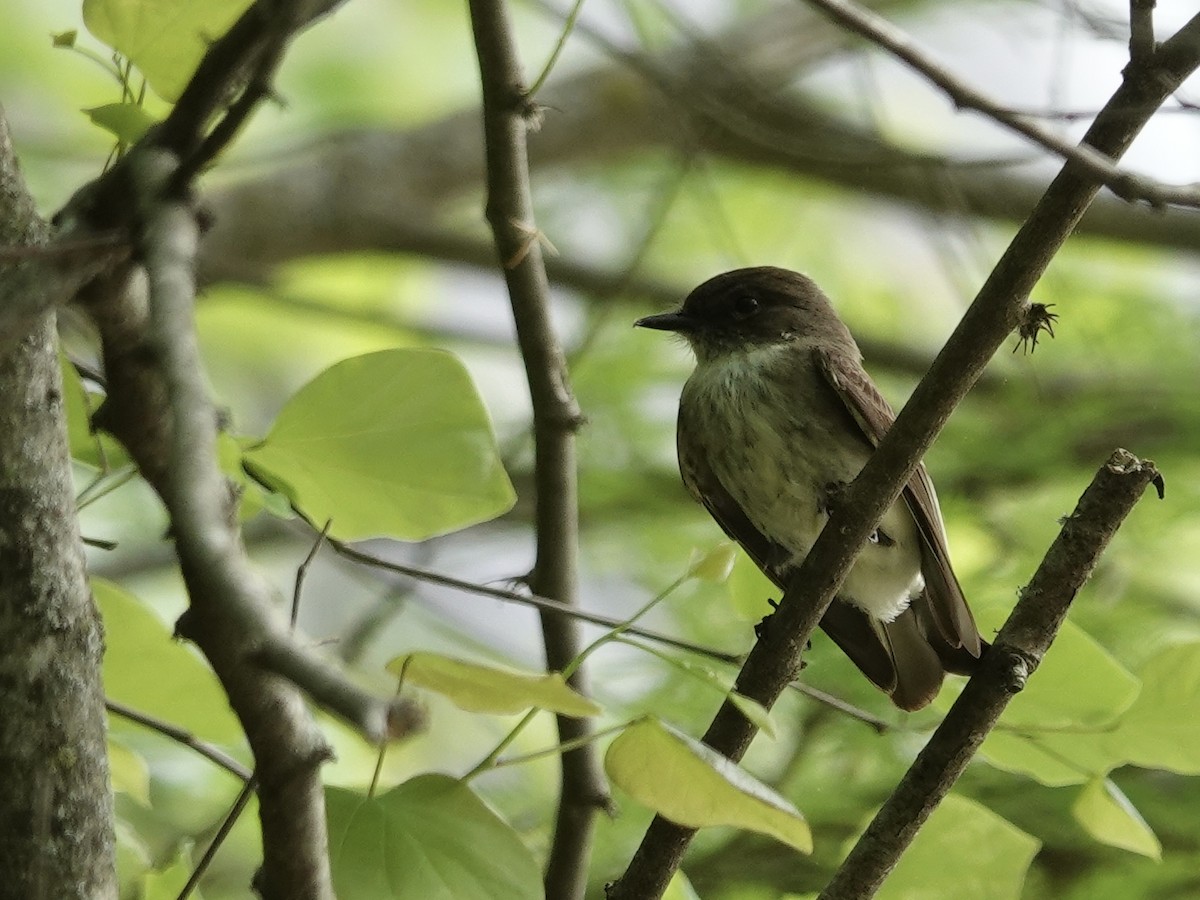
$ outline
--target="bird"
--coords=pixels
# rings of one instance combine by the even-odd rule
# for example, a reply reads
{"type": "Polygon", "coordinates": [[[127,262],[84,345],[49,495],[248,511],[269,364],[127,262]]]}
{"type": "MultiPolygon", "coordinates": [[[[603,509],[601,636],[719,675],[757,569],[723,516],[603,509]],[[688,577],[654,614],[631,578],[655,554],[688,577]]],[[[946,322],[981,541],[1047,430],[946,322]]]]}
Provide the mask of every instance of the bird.
{"type": "MultiPolygon", "coordinates": [[[[896,416],[863,367],[861,351],[827,297],[810,277],[786,269],[761,265],[729,271],[705,281],[688,295],[678,310],[639,318],[636,326],[672,332],[686,340],[697,362],[682,389],[677,422],[677,460],[685,488],[781,591],[811,549],[844,487],[859,473],[896,416]]],[[[946,672],[973,674],[986,647],[951,565],[943,521],[933,484],[922,462],[868,540],[819,625],[856,666],[901,709],[915,711],[928,705],[939,692],[946,672]]]]}

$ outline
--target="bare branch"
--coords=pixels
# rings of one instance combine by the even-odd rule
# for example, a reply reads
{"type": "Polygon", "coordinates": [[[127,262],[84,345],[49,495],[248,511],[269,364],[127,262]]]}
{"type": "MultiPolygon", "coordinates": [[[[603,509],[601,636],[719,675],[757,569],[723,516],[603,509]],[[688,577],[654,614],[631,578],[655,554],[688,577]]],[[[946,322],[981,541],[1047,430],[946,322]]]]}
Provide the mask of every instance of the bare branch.
{"type": "MultiPolygon", "coordinates": [[[[863,37],[891,54],[945,92],[958,108],[975,110],[1070,162],[1125,200],[1145,200],[1157,208],[1170,203],[1193,207],[1200,206],[1200,189],[1171,186],[1118,168],[1102,153],[1084,143],[1076,145],[1043,126],[1035,120],[1017,113],[967,85],[949,70],[932,60],[911,37],[893,24],[848,0],[801,0],[821,9],[848,30],[863,37]]],[[[1151,65],[1150,55],[1135,58],[1133,65],[1151,65]]]]}
{"type": "Polygon", "coordinates": [[[981,669],[969,682],[920,754],[822,892],[819,900],[869,900],[875,893],[935,808],[950,790],[1014,695],[1021,690],[1041,661],[1062,624],[1073,599],[1090,576],[1103,550],[1148,485],[1161,479],[1154,466],[1118,449],[1096,474],[1056,538],[982,662],[981,669]]]}
{"type": "Polygon", "coordinates": [[[287,42],[297,31],[341,5],[344,0],[307,0],[297,3],[280,3],[275,0],[260,0],[251,6],[223,36],[212,43],[180,97],[165,120],[148,140],[175,153],[182,160],[171,188],[182,189],[230,142],[255,106],[270,93],[270,82],[287,42]],[[228,108],[216,126],[205,136],[205,130],[214,116],[228,104],[228,108]],[[229,105],[229,97],[240,88],[237,98],[229,105]]]}
{"type": "Polygon", "coordinates": [[[217,852],[228,836],[258,787],[257,777],[252,776],[244,785],[223,819],[220,826],[202,855],[185,884],[177,896],[177,900],[187,900],[198,886],[200,881],[210,866],[217,852]]]}
{"type": "Polygon", "coordinates": [[[1129,46],[1131,63],[1136,66],[1150,65],[1156,46],[1153,17],[1157,0],[1130,0],[1130,35],[1129,46]]]}
{"type": "Polygon", "coordinates": [[[623,620],[591,612],[549,597],[472,582],[417,567],[395,562],[351,546],[334,538],[327,538],[327,542],[339,555],[359,563],[389,571],[421,581],[507,602],[512,602],[534,607],[543,612],[570,618],[609,629],[624,628],[625,632],[662,644],[732,664],[740,663],[741,656],[701,646],[636,626],[625,627],[623,620]]]}
{"type": "Polygon", "coordinates": [[[241,763],[217,747],[198,738],[188,730],[109,698],[105,702],[106,707],[110,713],[122,717],[163,735],[180,744],[187,747],[243,781],[248,783],[253,773],[241,763]]]}
{"type": "Polygon", "coordinates": [[[161,187],[172,196],[188,192],[199,172],[233,139],[256,106],[270,94],[270,82],[288,41],[302,28],[332,11],[345,0],[306,0],[282,3],[277,0],[256,0],[223,36],[212,43],[165,120],[150,130],[112,169],[77,192],[55,218],[71,227],[79,225],[101,230],[130,226],[129,210],[123,200],[129,196],[131,175],[127,162],[149,147],[168,150],[179,162],[171,182],[161,187]],[[226,112],[211,129],[211,121],[224,107],[226,112]]]}
{"type": "MultiPolygon", "coordinates": [[[[536,563],[528,581],[533,592],[575,605],[578,583],[578,508],[574,433],[583,419],[570,387],[566,362],[550,320],[549,289],[532,205],[526,139],[533,108],[523,88],[524,79],[503,0],[471,0],[469,6],[482,83],[488,218],[508,288],[533,408],[535,451],[536,513],[536,563]]],[[[546,896],[570,900],[582,900],[585,892],[596,810],[608,803],[607,785],[601,772],[588,720],[558,715],[559,743],[574,748],[562,754],[558,813],[545,876],[546,896]]],[[[583,646],[577,623],[562,616],[543,614],[542,625],[547,667],[562,671],[578,656],[583,646]]],[[[578,691],[587,694],[585,669],[579,665],[568,679],[578,691]]]]}
{"type": "MultiPolygon", "coordinates": [[[[1091,174],[1069,161],[1009,246],[960,323],[869,462],[850,486],[786,591],[768,631],[750,652],[734,689],[770,707],[795,674],[802,651],[861,548],[957,405],[994,353],[1022,318],[1028,295],[1100,187],[1091,174]]],[[[1200,63],[1200,19],[1199,15],[1160,48],[1152,71],[1126,69],[1126,78],[1084,138],[1086,143],[1115,159],[1120,157],[1157,108],[1200,63]]],[[[660,897],[695,832],[656,816],[622,879],[610,886],[609,900],[643,900],[660,897]]],[[[703,741],[734,761],[741,760],[756,730],[731,703],[720,709],[703,741]]]]}

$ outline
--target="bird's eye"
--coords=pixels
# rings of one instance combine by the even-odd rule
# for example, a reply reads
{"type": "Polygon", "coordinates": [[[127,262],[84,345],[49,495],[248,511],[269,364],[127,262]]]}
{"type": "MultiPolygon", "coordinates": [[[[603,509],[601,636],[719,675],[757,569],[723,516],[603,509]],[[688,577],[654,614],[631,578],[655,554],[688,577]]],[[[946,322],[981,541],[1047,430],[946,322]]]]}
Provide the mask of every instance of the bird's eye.
{"type": "Polygon", "coordinates": [[[733,305],[733,313],[734,317],[740,320],[746,319],[753,315],[759,308],[759,302],[756,298],[746,295],[735,298],[733,305]]]}

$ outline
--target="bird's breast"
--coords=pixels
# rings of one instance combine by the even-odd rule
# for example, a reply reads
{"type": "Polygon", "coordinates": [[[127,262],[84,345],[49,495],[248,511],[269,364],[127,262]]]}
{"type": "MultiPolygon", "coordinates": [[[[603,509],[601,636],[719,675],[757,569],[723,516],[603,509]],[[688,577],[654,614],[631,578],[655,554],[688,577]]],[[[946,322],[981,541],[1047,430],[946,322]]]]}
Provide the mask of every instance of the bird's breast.
{"type": "MultiPolygon", "coordinates": [[[[795,563],[803,560],[826,522],[831,503],[837,502],[829,489],[853,480],[867,460],[872,449],[804,353],[790,360],[779,353],[796,353],[796,348],[782,347],[751,351],[700,365],[686,384],[681,401],[681,424],[686,417],[689,437],[717,479],[758,530],[791,553],[795,563]]],[[[890,619],[900,612],[921,588],[919,540],[914,522],[902,502],[895,504],[879,527],[885,538],[867,546],[847,578],[839,596],[879,618],[890,619]]]]}

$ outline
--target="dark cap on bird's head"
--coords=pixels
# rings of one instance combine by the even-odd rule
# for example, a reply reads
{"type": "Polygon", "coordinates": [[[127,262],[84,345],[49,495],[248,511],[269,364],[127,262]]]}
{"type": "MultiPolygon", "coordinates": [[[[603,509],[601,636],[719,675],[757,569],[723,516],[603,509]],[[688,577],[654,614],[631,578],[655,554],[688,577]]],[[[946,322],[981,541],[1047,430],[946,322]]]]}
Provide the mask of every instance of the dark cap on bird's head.
{"type": "Polygon", "coordinates": [[[733,270],[711,278],[692,291],[677,311],[639,318],[635,326],[675,332],[686,338],[700,359],[713,358],[730,352],[777,344],[798,342],[837,346],[859,359],[858,350],[849,332],[837,316],[827,297],[811,279],[798,273],[775,267],[764,266],[733,270]]]}

